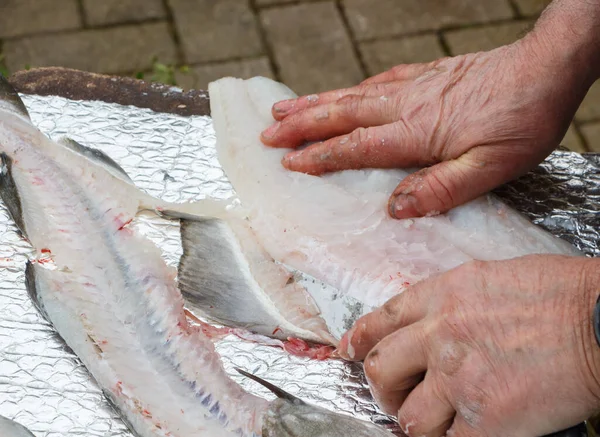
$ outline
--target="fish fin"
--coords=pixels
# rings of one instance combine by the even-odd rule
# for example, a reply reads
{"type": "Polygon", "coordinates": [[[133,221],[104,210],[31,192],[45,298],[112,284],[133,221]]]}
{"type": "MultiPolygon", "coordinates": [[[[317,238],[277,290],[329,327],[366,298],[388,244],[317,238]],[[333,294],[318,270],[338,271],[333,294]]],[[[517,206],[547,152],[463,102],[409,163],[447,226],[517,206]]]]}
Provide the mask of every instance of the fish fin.
{"type": "Polygon", "coordinates": [[[22,100],[19,96],[17,92],[4,76],[0,73],[0,110],[6,110],[15,113],[24,118],[30,121],[30,116],[22,100]]]}
{"type": "Polygon", "coordinates": [[[6,205],[10,215],[17,226],[22,235],[26,235],[25,226],[22,211],[21,199],[12,174],[12,159],[4,153],[0,153],[0,196],[6,205]]]}
{"type": "Polygon", "coordinates": [[[83,145],[70,138],[65,137],[58,140],[58,144],[62,145],[79,154],[82,155],[88,159],[97,163],[103,167],[113,175],[129,183],[133,184],[133,182],[129,176],[112,158],[102,151],[98,149],[83,145]]]}
{"type": "Polygon", "coordinates": [[[39,266],[28,260],[26,264],[25,275],[25,283],[26,289],[31,300],[36,308],[46,321],[50,322],[50,319],[42,301],[40,299],[38,292],[38,276],[36,270],[40,268],[39,266]]]}
{"type": "Polygon", "coordinates": [[[243,370],[239,368],[235,367],[236,371],[246,377],[253,380],[266,388],[278,397],[278,398],[286,400],[296,405],[304,405],[305,402],[293,395],[289,393],[269,382],[264,380],[257,376],[243,370]]]}

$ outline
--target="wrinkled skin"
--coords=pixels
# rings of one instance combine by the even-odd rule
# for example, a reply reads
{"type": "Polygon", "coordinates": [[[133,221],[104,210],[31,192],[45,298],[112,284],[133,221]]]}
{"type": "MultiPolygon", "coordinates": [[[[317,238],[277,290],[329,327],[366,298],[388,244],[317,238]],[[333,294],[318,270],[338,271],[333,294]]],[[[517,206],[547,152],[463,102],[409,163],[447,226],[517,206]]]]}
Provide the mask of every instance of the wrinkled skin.
{"type": "Polygon", "coordinates": [[[359,319],[340,342],[339,353],[349,359],[364,360],[365,371],[374,397],[386,412],[398,416],[401,426],[409,436],[443,436],[450,427],[449,436],[488,436],[535,437],[572,426],[588,417],[600,407],[600,350],[596,344],[590,319],[597,295],[600,262],[559,256],[530,256],[520,259],[490,263],[473,262],[418,284],[392,299],[379,309],[359,319]]]}
{"type": "Polygon", "coordinates": [[[556,75],[535,64],[531,43],[518,42],[492,51],[442,59],[428,64],[402,65],[365,81],[356,87],[276,103],[273,108],[273,115],[278,122],[262,133],[262,142],[273,147],[297,147],[308,141],[321,141],[303,150],[291,152],[284,158],[283,165],[292,170],[315,174],[333,171],[371,167],[384,168],[430,166],[408,177],[400,183],[390,198],[390,213],[399,218],[422,216],[428,213],[444,212],[478,196],[534,167],[560,143],[577,108],[587,90],[585,85],[569,86],[570,81],[577,82],[567,74],[556,75]]]}

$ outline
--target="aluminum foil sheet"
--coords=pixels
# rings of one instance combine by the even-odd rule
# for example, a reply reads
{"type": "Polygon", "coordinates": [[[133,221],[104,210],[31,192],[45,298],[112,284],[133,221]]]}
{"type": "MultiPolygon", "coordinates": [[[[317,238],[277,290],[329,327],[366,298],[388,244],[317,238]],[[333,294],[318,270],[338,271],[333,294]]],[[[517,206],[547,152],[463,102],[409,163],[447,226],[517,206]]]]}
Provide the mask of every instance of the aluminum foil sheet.
{"type": "MultiPolygon", "coordinates": [[[[77,358],[38,314],[27,296],[24,285],[24,265],[31,248],[18,235],[3,205],[0,209],[0,413],[26,426],[38,437],[80,436],[103,437],[134,437],[103,397],[98,386],[77,358]]],[[[66,135],[84,144],[102,149],[119,163],[139,187],[152,195],[174,202],[200,199],[207,196],[228,198],[234,193],[216,159],[215,140],[210,117],[185,117],[100,102],[74,101],[57,97],[22,96],[35,124],[54,140],[66,135]]],[[[232,367],[241,367],[312,403],[343,413],[384,424],[398,431],[391,419],[380,412],[370,397],[360,364],[345,363],[337,360],[315,361],[291,356],[277,348],[251,343],[232,336],[216,342],[229,375],[250,391],[269,399],[274,397],[263,388],[237,374],[232,367]]],[[[571,153],[556,152],[539,171],[497,192],[537,223],[572,242],[592,256],[598,252],[596,219],[598,206],[597,162],[571,153]],[[559,181],[559,187],[550,187],[553,178],[559,181]]],[[[368,310],[350,300],[337,298],[335,291],[308,277],[297,274],[324,311],[324,316],[334,335],[341,335],[356,317],[368,310]]],[[[136,227],[162,249],[166,263],[176,266],[182,253],[178,224],[149,215],[139,217],[136,227]]]]}

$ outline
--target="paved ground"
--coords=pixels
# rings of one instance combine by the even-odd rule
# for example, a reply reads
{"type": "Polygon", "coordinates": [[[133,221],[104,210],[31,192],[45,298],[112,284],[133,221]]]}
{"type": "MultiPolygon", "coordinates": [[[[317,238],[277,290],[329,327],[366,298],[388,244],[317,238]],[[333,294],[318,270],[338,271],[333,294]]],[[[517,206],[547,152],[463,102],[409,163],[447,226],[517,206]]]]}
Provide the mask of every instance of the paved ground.
{"type": "MultiPolygon", "coordinates": [[[[488,49],[510,42],[524,34],[548,0],[190,0],[0,0],[0,70],[12,72],[29,67],[48,66],[64,66],[91,71],[129,75],[176,83],[183,88],[205,88],[209,81],[227,75],[243,76],[266,75],[284,81],[299,93],[308,93],[355,84],[364,78],[400,63],[431,61],[441,56],[488,49]]],[[[600,150],[600,83],[596,83],[587,97],[563,143],[575,151],[600,150]]]]}

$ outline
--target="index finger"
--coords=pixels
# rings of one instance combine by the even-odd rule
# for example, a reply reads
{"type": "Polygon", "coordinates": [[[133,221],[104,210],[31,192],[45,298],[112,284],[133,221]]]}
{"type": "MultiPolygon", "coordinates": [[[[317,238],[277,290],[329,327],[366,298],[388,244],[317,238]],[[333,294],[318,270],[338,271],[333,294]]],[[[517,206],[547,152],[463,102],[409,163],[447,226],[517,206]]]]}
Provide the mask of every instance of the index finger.
{"type": "Polygon", "coordinates": [[[392,298],[379,308],[357,320],[353,327],[345,334],[340,341],[337,351],[340,356],[345,359],[359,361],[364,359],[374,346],[387,336],[401,328],[408,326],[424,318],[427,314],[429,297],[435,283],[432,278],[408,288],[400,294],[392,298]]]}

